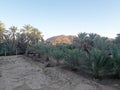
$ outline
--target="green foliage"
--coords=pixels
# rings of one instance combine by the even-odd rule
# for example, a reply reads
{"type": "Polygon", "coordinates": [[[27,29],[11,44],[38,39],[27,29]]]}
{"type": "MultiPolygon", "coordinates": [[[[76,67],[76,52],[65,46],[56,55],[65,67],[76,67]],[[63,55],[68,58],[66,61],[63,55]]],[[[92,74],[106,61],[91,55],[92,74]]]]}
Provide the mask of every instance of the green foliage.
{"type": "Polygon", "coordinates": [[[29,53],[37,53],[41,55],[44,55],[45,53],[45,48],[44,44],[40,43],[41,44],[31,45],[29,48],[29,53]]]}
{"type": "Polygon", "coordinates": [[[1,44],[0,45],[0,55],[4,55],[5,53],[5,47],[3,43],[1,44]]]}
{"type": "Polygon", "coordinates": [[[5,31],[5,27],[4,22],[3,24],[0,20],[0,43],[4,42],[3,41],[5,31]]]}
{"type": "Polygon", "coordinates": [[[58,48],[59,47],[55,47],[52,53],[53,53],[53,59],[54,57],[57,61],[57,65],[59,65],[60,59],[61,61],[64,57],[64,53],[63,50],[58,48]]]}
{"type": "Polygon", "coordinates": [[[69,65],[71,65],[69,66],[73,68],[79,66],[79,55],[78,50],[67,50],[66,57],[65,58],[65,62],[69,65]]]}
{"type": "Polygon", "coordinates": [[[108,56],[110,55],[105,54],[107,53],[102,51],[102,50],[95,48],[93,48],[90,52],[89,68],[89,69],[92,73],[94,77],[99,77],[103,76],[110,75],[114,74],[114,63],[112,59],[110,59],[112,58],[108,56]]]}
{"type": "Polygon", "coordinates": [[[69,44],[58,44],[54,47],[61,50],[64,52],[66,52],[66,50],[71,49],[73,49],[73,46],[69,44]]]}
{"type": "Polygon", "coordinates": [[[15,55],[16,53],[16,49],[14,49],[12,48],[12,44],[10,43],[4,43],[0,44],[0,55],[15,55]]]}
{"type": "Polygon", "coordinates": [[[120,45],[114,45],[112,49],[112,58],[114,61],[114,68],[116,72],[116,76],[117,74],[120,79],[120,45]]]}
{"type": "Polygon", "coordinates": [[[92,33],[89,34],[85,33],[79,33],[78,36],[78,38],[74,39],[73,44],[74,46],[78,48],[87,52],[88,54],[89,52],[89,50],[93,47],[94,47],[95,42],[94,41],[98,36],[99,38],[99,35],[92,33]]]}
{"type": "Polygon", "coordinates": [[[117,36],[114,41],[116,44],[120,44],[120,34],[117,34],[117,36]]]}
{"type": "Polygon", "coordinates": [[[39,54],[40,59],[42,57],[46,57],[46,59],[50,59],[48,58],[51,57],[53,49],[53,46],[49,44],[48,44],[41,43],[37,44],[29,46],[28,53],[32,53],[39,54]]]}
{"type": "Polygon", "coordinates": [[[104,50],[108,50],[110,46],[110,42],[111,43],[108,39],[109,38],[103,37],[96,37],[93,42],[94,42],[94,47],[104,51],[104,50]]]}
{"type": "Polygon", "coordinates": [[[43,36],[41,32],[36,28],[32,27],[34,26],[28,25],[23,26],[23,27],[20,32],[19,30],[18,30],[16,26],[12,26],[8,29],[10,30],[5,30],[5,27],[3,23],[1,21],[0,23],[0,47],[1,45],[0,49],[1,47],[0,51],[0,55],[8,55],[21,54],[25,54],[27,51],[29,46],[32,45],[38,44],[38,43],[43,41],[43,37],[42,39],[43,36]]]}
{"type": "Polygon", "coordinates": [[[86,59],[87,59],[87,55],[86,52],[81,51],[77,49],[73,49],[73,50],[68,49],[65,55],[65,63],[66,63],[72,68],[79,68],[85,66],[81,64],[85,63],[86,59]]]}

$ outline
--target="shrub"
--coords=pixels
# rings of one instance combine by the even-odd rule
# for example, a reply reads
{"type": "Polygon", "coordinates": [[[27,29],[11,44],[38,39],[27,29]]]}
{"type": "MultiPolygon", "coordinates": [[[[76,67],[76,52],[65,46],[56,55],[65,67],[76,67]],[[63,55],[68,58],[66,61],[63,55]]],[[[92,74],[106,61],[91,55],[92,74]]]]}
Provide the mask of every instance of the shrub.
{"type": "Polygon", "coordinates": [[[55,48],[52,53],[53,53],[53,59],[54,57],[57,61],[57,65],[59,65],[60,60],[64,58],[64,52],[58,48],[55,48]]]}
{"type": "Polygon", "coordinates": [[[116,75],[116,76],[120,78],[120,46],[118,45],[114,45],[112,49],[112,58],[114,61],[114,67],[116,75]]]}
{"type": "Polygon", "coordinates": [[[86,58],[86,53],[77,49],[73,49],[73,50],[68,49],[65,55],[65,63],[71,67],[72,68],[79,68],[84,66],[83,63],[85,62],[86,58]]]}

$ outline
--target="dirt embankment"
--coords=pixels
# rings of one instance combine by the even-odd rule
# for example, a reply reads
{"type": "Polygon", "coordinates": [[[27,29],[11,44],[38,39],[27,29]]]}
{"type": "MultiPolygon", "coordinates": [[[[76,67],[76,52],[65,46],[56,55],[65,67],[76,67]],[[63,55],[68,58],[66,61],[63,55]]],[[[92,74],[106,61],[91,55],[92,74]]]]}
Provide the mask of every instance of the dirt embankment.
{"type": "Polygon", "coordinates": [[[0,57],[0,90],[116,90],[112,88],[107,86],[101,85],[93,81],[87,79],[81,76],[66,70],[63,70],[57,67],[52,67],[46,68],[45,69],[44,64],[32,61],[31,59],[24,56],[9,56],[5,57],[0,57]]]}

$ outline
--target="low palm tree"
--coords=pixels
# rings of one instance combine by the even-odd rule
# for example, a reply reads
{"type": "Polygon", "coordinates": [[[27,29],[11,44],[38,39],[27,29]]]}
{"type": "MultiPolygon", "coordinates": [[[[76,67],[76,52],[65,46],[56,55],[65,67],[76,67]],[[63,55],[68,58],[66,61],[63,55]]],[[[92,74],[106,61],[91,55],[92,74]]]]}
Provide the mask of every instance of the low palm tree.
{"type": "Polygon", "coordinates": [[[118,45],[114,45],[112,48],[112,58],[114,61],[114,67],[116,75],[116,77],[120,78],[120,46],[118,45]]]}
{"type": "Polygon", "coordinates": [[[99,49],[95,48],[93,48],[90,52],[90,57],[91,57],[89,61],[89,66],[88,64],[89,68],[88,68],[92,73],[95,78],[96,78],[108,75],[113,75],[114,73],[114,60],[111,59],[107,54],[107,53],[99,49]]]}

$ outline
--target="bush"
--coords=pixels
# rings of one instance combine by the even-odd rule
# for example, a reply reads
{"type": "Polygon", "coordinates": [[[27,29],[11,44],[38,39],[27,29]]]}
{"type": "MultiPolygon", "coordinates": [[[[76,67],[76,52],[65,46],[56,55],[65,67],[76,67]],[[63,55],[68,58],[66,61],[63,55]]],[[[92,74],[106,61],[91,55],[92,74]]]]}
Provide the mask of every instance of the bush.
{"type": "Polygon", "coordinates": [[[65,55],[65,63],[71,67],[72,68],[77,68],[77,69],[84,66],[83,63],[85,63],[86,59],[86,53],[77,49],[73,49],[73,50],[68,49],[65,55]]]}
{"type": "Polygon", "coordinates": [[[1,44],[0,45],[0,53],[1,57],[3,55],[15,55],[16,53],[16,47],[15,49],[13,48],[11,43],[3,43],[1,44]]]}
{"type": "Polygon", "coordinates": [[[112,49],[112,58],[114,61],[114,65],[115,73],[118,78],[120,78],[120,46],[118,45],[114,45],[112,49]]]}
{"type": "Polygon", "coordinates": [[[61,59],[62,60],[64,58],[64,54],[63,50],[58,49],[60,48],[55,48],[52,53],[53,53],[53,58],[55,58],[57,62],[57,65],[59,65],[61,59]]]}

